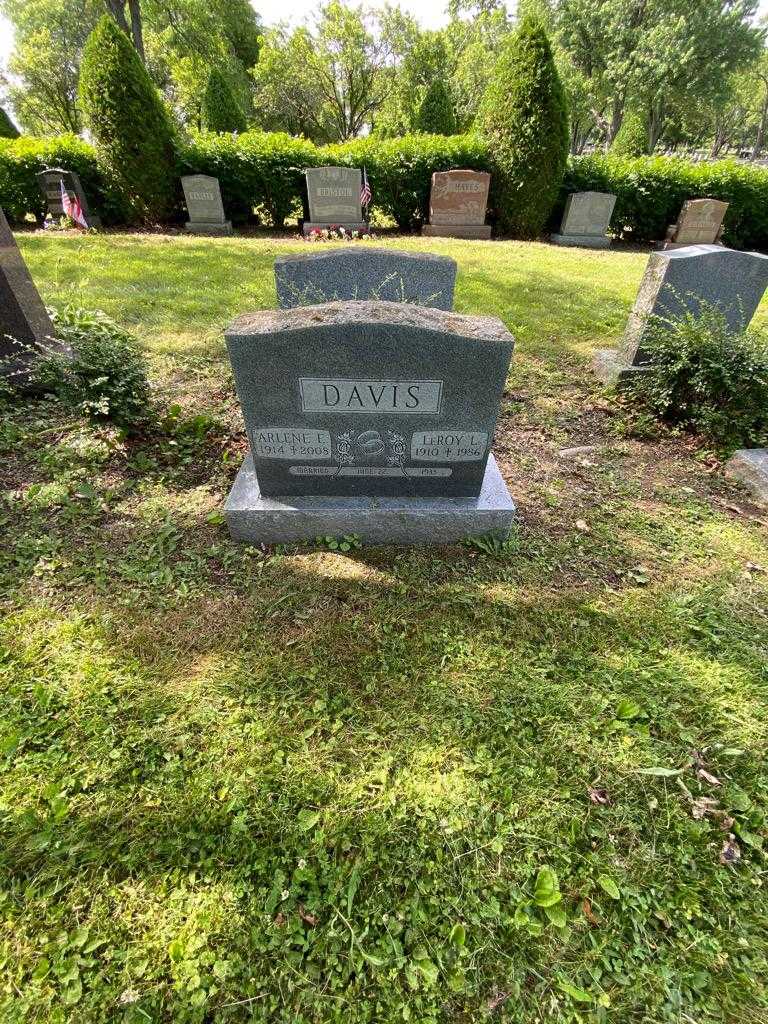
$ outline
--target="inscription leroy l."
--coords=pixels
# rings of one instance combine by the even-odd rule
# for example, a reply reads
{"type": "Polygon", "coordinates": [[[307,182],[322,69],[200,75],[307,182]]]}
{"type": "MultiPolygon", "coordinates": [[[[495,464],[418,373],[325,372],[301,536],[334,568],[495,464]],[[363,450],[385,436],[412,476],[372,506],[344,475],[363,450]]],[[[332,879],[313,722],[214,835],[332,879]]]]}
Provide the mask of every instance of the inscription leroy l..
{"type": "Polygon", "coordinates": [[[444,381],[426,380],[382,380],[326,378],[299,378],[302,412],[387,413],[403,415],[439,415],[444,381]]]}
{"type": "Polygon", "coordinates": [[[447,429],[438,431],[423,431],[414,433],[411,442],[411,460],[416,461],[457,462],[480,460],[485,456],[488,442],[488,432],[452,430],[447,429]]]}

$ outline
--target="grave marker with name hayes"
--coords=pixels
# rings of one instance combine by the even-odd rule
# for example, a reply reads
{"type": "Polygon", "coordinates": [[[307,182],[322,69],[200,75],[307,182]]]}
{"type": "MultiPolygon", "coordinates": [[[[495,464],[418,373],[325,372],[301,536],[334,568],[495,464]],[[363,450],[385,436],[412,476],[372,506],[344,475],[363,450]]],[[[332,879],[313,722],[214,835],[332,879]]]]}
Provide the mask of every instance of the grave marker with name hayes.
{"type": "Polygon", "coordinates": [[[489,239],[491,234],[491,226],[485,224],[486,211],[491,177],[489,173],[472,170],[452,170],[433,173],[431,182],[429,223],[422,228],[422,235],[476,239],[489,239]]]}
{"type": "Polygon", "coordinates": [[[354,533],[371,542],[449,542],[474,534],[508,533],[514,507],[490,450],[514,341],[500,320],[399,303],[345,301],[278,311],[265,311],[241,316],[227,329],[226,338],[251,450],[227,502],[226,515],[233,537],[258,543],[310,539],[317,535],[354,533]]]}

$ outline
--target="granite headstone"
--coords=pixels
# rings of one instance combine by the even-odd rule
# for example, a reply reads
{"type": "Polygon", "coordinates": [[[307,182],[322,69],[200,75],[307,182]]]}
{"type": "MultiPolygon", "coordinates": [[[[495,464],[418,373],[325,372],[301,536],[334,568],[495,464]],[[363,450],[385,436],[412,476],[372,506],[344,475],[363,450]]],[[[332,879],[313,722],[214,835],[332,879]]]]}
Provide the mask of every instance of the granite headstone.
{"type": "Polygon", "coordinates": [[[485,224],[485,220],[490,181],[490,173],[471,170],[452,170],[433,173],[431,182],[429,223],[422,228],[423,235],[477,239],[486,239],[490,237],[491,227],[485,224]]]}
{"type": "Polygon", "coordinates": [[[303,230],[306,235],[313,230],[336,226],[358,231],[368,229],[362,217],[361,196],[362,173],[359,168],[326,166],[315,168],[309,168],[305,172],[310,215],[309,221],[304,221],[303,230]]]}
{"type": "Polygon", "coordinates": [[[742,449],[735,452],[725,465],[725,476],[744,485],[758,502],[768,505],[768,449],[742,449]]]}
{"type": "Polygon", "coordinates": [[[559,233],[551,235],[551,241],[557,245],[593,248],[609,248],[611,241],[607,232],[616,201],[616,196],[612,194],[588,191],[570,194],[567,199],[559,233]]]}
{"type": "Polygon", "coordinates": [[[703,198],[684,202],[675,225],[669,227],[664,249],[672,249],[691,245],[719,243],[723,228],[723,220],[730,204],[718,200],[703,198]]]}
{"type": "Polygon", "coordinates": [[[100,218],[91,212],[86,196],[77,173],[60,168],[47,168],[36,175],[41,192],[46,202],[49,212],[53,218],[60,219],[64,214],[61,191],[61,184],[63,180],[64,189],[72,200],[77,198],[88,226],[97,228],[100,224],[100,218]]]}
{"type": "Polygon", "coordinates": [[[17,384],[23,384],[38,353],[66,352],[67,348],[55,340],[55,330],[14,238],[2,209],[0,209],[0,374],[17,384]]]}
{"type": "Polygon", "coordinates": [[[452,309],[456,274],[456,262],[450,258],[427,253],[413,253],[365,245],[278,257],[275,261],[275,279],[280,308],[290,308],[340,300],[381,300],[412,303],[448,310],[452,309]]]}
{"type": "Polygon", "coordinates": [[[514,507],[490,450],[514,340],[498,318],[468,316],[403,303],[347,301],[239,316],[225,334],[251,450],[224,510],[234,538],[266,543],[352,533],[369,542],[449,542],[474,534],[507,535],[514,507]]]}
{"type": "Polygon", "coordinates": [[[596,353],[594,366],[599,375],[607,381],[622,380],[648,367],[648,354],[642,345],[647,335],[649,317],[654,316],[673,320],[682,316],[689,310],[696,313],[702,301],[720,308],[734,332],[748,326],[768,285],[768,256],[759,253],[734,251],[714,244],[693,246],[651,253],[625,332],[622,347],[618,350],[601,350],[596,353]]]}
{"type": "Polygon", "coordinates": [[[198,174],[181,177],[181,181],[190,220],[185,225],[185,229],[190,233],[210,235],[232,235],[232,222],[226,219],[218,179],[211,176],[198,174]]]}

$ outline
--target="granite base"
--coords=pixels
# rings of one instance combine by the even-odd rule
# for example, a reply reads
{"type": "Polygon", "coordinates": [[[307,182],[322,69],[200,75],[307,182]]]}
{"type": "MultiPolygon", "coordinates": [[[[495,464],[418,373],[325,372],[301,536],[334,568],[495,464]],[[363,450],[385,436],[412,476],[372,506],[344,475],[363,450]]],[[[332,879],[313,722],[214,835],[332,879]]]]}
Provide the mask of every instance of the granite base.
{"type": "Polygon", "coordinates": [[[318,536],[356,535],[366,544],[439,544],[456,542],[471,536],[493,536],[503,540],[508,536],[515,512],[515,506],[493,456],[489,456],[480,495],[476,498],[342,497],[315,496],[283,498],[261,496],[250,453],[239,472],[225,506],[225,516],[232,540],[255,544],[291,543],[314,540],[318,536]]]}
{"type": "Polygon", "coordinates": [[[600,349],[595,352],[592,363],[593,368],[598,377],[605,383],[620,387],[639,375],[646,374],[651,370],[649,366],[627,364],[623,359],[618,349],[600,349]]]}
{"type": "Polygon", "coordinates": [[[490,239],[492,229],[490,225],[459,225],[437,224],[427,224],[422,227],[422,236],[487,240],[490,239]]]}
{"type": "Polygon", "coordinates": [[[188,233],[212,236],[231,236],[233,232],[231,221],[213,223],[203,222],[185,222],[185,229],[188,233]]]}
{"type": "Polygon", "coordinates": [[[562,246],[579,247],[597,249],[608,249],[611,244],[611,237],[603,235],[551,234],[550,239],[553,244],[562,246]]]}
{"type": "Polygon", "coordinates": [[[746,486],[756,500],[763,504],[768,504],[768,449],[743,449],[737,451],[728,461],[725,465],[725,475],[728,479],[737,481],[746,486]]]}
{"type": "Polygon", "coordinates": [[[302,231],[305,236],[316,230],[320,231],[324,231],[330,228],[337,228],[341,227],[350,232],[356,231],[362,233],[368,233],[371,227],[365,222],[317,222],[305,221],[302,226],[302,231]]]}

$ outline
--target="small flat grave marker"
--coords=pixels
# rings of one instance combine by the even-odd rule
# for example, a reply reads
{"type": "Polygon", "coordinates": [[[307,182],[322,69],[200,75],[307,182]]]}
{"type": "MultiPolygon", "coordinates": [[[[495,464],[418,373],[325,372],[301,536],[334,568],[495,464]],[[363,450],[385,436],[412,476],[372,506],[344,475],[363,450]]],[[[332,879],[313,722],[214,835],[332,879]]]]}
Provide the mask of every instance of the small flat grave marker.
{"type": "Polygon", "coordinates": [[[491,228],[485,221],[491,175],[486,172],[470,170],[452,170],[441,172],[435,172],[432,176],[430,198],[430,222],[421,229],[425,236],[438,236],[477,239],[490,239],[491,228]]]}
{"type": "Polygon", "coordinates": [[[197,174],[182,177],[181,181],[190,220],[184,226],[189,233],[211,235],[232,235],[232,222],[226,219],[218,179],[211,176],[197,174]]]}
{"type": "Polygon", "coordinates": [[[607,233],[617,197],[612,194],[588,191],[570,194],[566,201],[560,232],[551,236],[551,241],[555,244],[566,246],[574,246],[590,248],[609,248],[611,240],[607,233]]]}
{"type": "Polygon", "coordinates": [[[357,534],[368,542],[445,543],[475,534],[507,535],[514,508],[490,450],[514,341],[497,318],[473,317],[403,303],[344,301],[280,311],[262,311],[237,318],[225,334],[251,450],[226,505],[227,522],[234,539],[269,543],[310,539],[318,535],[357,534]]]}
{"type": "Polygon", "coordinates": [[[356,247],[326,250],[276,258],[275,277],[279,304],[282,309],[341,300],[368,300],[373,299],[410,303],[444,309],[452,309],[456,274],[455,260],[442,256],[371,247],[366,244],[356,247]]]}

